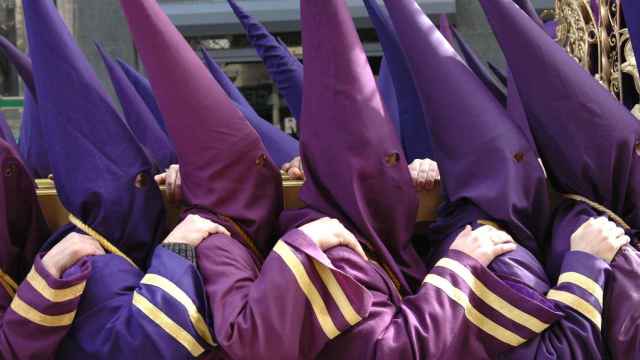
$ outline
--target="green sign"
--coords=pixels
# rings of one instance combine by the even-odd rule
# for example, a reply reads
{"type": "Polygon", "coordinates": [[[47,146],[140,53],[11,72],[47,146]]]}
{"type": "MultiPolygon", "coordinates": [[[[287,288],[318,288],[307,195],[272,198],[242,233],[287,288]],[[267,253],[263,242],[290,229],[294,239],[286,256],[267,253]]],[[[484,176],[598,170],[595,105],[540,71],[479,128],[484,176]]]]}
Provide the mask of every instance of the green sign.
{"type": "Polygon", "coordinates": [[[22,109],[24,105],[24,99],[21,97],[4,97],[0,98],[0,108],[3,109],[22,109]]]}

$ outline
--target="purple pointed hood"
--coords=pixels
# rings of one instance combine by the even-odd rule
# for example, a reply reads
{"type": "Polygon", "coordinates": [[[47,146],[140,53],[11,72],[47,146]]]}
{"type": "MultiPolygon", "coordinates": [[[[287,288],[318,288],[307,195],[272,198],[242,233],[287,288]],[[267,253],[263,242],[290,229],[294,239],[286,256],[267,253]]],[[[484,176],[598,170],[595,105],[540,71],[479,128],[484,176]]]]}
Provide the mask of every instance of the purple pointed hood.
{"type": "Polygon", "coordinates": [[[156,121],[160,127],[165,133],[167,132],[164,117],[158,105],[148,80],[127,63],[120,59],[115,59],[118,63],[131,83],[152,113],[156,121]]]}
{"type": "Polygon", "coordinates": [[[543,27],[543,23],[538,14],[534,6],[533,5],[530,0],[513,0],[536,24],[541,27],[543,27]]]}
{"type": "Polygon", "coordinates": [[[40,248],[48,236],[47,225],[42,215],[35,191],[34,181],[20,159],[16,150],[6,142],[0,140],[0,170],[2,174],[0,178],[0,269],[18,284],[22,281],[27,274],[40,248]]]}
{"type": "MultiPolygon", "coordinates": [[[[548,206],[546,182],[535,151],[528,142],[520,129],[508,116],[504,108],[477,78],[458,56],[455,51],[413,0],[385,0],[386,4],[411,68],[423,103],[429,110],[429,123],[433,138],[435,159],[439,165],[447,198],[450,203],[478,210],[477,215],[495,221],[512,234],[521,245],[536,253],[536,236],[546,228],[548,206]]],[[[465,221],[473,221],[479,218],[472,218],[465,221]]]]}
{"type": "Polygon", "coordinates": [[[298,141],[259,116],[241,93],[219,66],[208,54],[206,50],[200,49],[206,66],[230,99],[235,103],[244,116],[251,124],[259,135],[267,150],[270,156],[277,166],[281,167],[285,163],[291,161],[294,157],[298,156],[298,141]]]}
{"type": "Polygon", "coordinates": [[[301,5],[302,33],[305,56],[305,72],[303,122],[301,129],[301,152],[306,179],[300,194],[302,200],[310,208],[322,214],[339,219],[371,250],[391,269],[392,275],[398,279],[403,290],[410,289],[405,275],[423,266],[410,244],[417,208],[417,197],[410,178],[405,157],[391,121],[387,117],[375,80],[349,11],[343,0],[302,0],[301,5]]]}
{"type": "Polygon", "coordinates": [[[152,166],[143,149],[110,102],[109,97],[85,57],[68,30],[52,1],[24,0],[24,13],[40,113],[58,194],[64,206],[71,214],[105,238],[115,247],[114,252],[123,254],[141,268],[145,267],[149,256],[165,231],[164,222],[164,207],[160,191],[153,180],[152,166]]]}
{"type": "Polygon", "coordinates": [[[18,148],[15,138],[10,128],[6,118],[3,112],[0,111],[0,138],[12,146],[16,149],[18,148]]]}
{"type": "Polygon", "coordinates": [[[98,50],[108,71],[111,81],[121,105],[127,123],[138,140],[145,148],[148,152],[149,156],[155,161],[158,171],[162,171],[171,165],[177,163],[177,158],[174,148],[166,134],[160,127],[153,115],[125,74],[121,67],[111,58],[99,44],[96,44],[98,50]]]}
{"type": "Polygon", "coordinates": [[[432,157],[431,135],[426,125],[426,114],[422,107],[417,91],[403,52],[388,15],[380,6],[376,0],[365,0],[364,3],[377,33],[383,49],[385,60],[390,72],[398,104],[398,119],[402,144],[408,161],[432,157]]]}
{"type": "Polygon", "coordinates": [[[276,84],[281,95],[283,95],[292,114],[296,119],[300,120],[301,116],[303,89],[303,67],[299,60],[293,56],[285,45],[275,37],[256,19],[247,13],[237,4],[235,0],[227,0],[236,16],[244,28],[250,42],[255,48],[258,54],[265,64],[272,79],[276,84]]]}
{"type": "Polygon", "coordinates": [[[21,78],[32,95],[36,96],[36,91],[33,78],[32,64],[30,59],[17,48],[17,47],[4,37],[0,36],[0,50],[7,56],[10,61],[16,68],[21,78]]]}
{"type": "Polygon", "coordinates": [[[461,35],[454,27],[450,29],[467,64],[471,69],[487,88],[502,105],[506,107],[507,101],[507,93],[497,84],[495,82],[489,71],[483,62],[461,35]]]}
{"type": "Polygon", "coordinates": [[[24,54],[5,38],[0,37],[0,48],[16,68],[21,78],[26,86],[24,93],[24,101],[21,126],[20,129],[20,140],[18,146],[21,156],[27,167],[33,176],[37,178],[47,178],[52,172],[44,137],[37,102],[35,98],[36,91],[33,76],[32,63],[30,58],[24,54]]]}
{"type": "Polygon", "coordinates": [[[581,195],[605,206],[627,221],[633,227],[640,227],[640,189],[637,180],[640,176],[640,125],[627,109],[581,67],[541,29],[528,21],[523,13],[508,0],[480,0],[506,57],[516,85],[526,109],[531,129],[552,182],[559,191],[581,195]]]}
{"type": "Polygon", "coordinates": [[[444,14],[440,14],[439,19],[438,27],[441,33],[444,37],[451,45],[451,46],[455,46],[454,37],[452,31],[451,31],[453,28],[449,22],[447,14],[442,13],[444,14]]]}
{"type": "Polygon", "coordinates": [[[400,135],[400,130],[398,103],[393,81],[387,61],[383,57],[380,65],[377,82],[380,94],[388,114],[393,123],[399,137],[400,135]]]}
{"type": "Polygon", "coordinates": [[[200,59],[171,22],[155,0],[121,0],[121,5],[129,23],[129,27],[159,104],[167,122],[167,128],[176,148],[181,169],[183,195],[192,210],[227,224],[232,220],[242,228],[263,253],[268,252],[275,239],[277,220],[282,208],[282,188],[280,172],[267,156],[267,152],[258,135],[211,75],[200,59]]]}
{"type": "Polygon", "coordinates": [[[492,63],[493,62],[488,62],[488,65],[490,69],[498,80],[499,80],[502,85],[506,87],[508,85],[507,76],[504,71],[497,66],[492,63]]]}

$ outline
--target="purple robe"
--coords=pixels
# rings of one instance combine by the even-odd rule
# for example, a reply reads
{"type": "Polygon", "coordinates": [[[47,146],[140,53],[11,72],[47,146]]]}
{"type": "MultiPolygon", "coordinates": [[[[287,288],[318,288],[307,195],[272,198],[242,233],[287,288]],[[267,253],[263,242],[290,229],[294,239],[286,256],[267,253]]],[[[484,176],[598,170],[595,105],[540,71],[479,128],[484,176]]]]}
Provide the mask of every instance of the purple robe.
{"type": "MultiPolygon", "coordinates": [[[[605,89],[587,73],[537,26],[530,23],[522,13],[514,10],[510,3],[503,0],[483,1],[482,4],[506,57],[527,113],[530,126],[551,180],[559,191],[571,196],[555,216],[555,230],[547,256],[547,269],[552,277],[557,277],[560,269],[560,255],[570,248],[570,235],[586,218],[604,214],[627,228],[632,237],[632,244],[637,244],[637,238],[634,234],[640,225],[640,212],[637,206],[640,196],[636,179],[640,176],[638,141],[640,137],[640,126],[635,118],[605,89]],[[523,44],[537,51],[521,52],[523,44]]],[[[607,285],[604,301],[606,307],[603,327],[607,333],[607,344],[610,352],[625,351],[625,354],[638,353],[639,349],[631,349],[640,338],[640,334],[627,320],[639,317],[640,291],[637,283],[627,280],[638,276],[638,270],[631,265],[639,259],[637,251],[628,247],[621,252],[623,259],[614,258],[612,276],[607,285]]]]}
{"type": "MultiPolygon", "coordinates": [[[[435,265],[432,271],[437,270],[439,263],[457,234],[465,224],[481,224],[493,219],[523,245],[535,250],[535,246],[522,241],[531,235],[536,239],[546,234],[545,212],[549,208],[543,172],[539,165],[536,150],[525,135],[526,131],[515,123],[481,83],[461,61],[419,7],[412,0],[387,0],[386,3],[408,57],[421,97],[430,111],[431,126],[437,153],[443,149],[438,160],[443,172],[443,181],[449,200],[441,209],[430,240],[435,248],[429,263],[435,265]],[[456,106],[448,106],[435,89],[456,95],[456,106]],[[481,175],[469,176],[478,166],[497,170],[481,175]],[[482,154],[483,160],[474,164],[475,154],[482,154]],[[460,133],[459,128],[464,128],[471,136],[460,133]],[[512,210],[509,214],[499,215],[508,209],[512,210]],[[422,47],[414,47],[413,43],[421,43],[422,47]],[[498,188],[497,183],[505,184],[498,188]]],[[[592,289],[602,289],[609,266],[592,255],[568,252],[559,254],[563,273],[574,274],[561,277],[555,288],[548,280],[540,263],[530,250],[519,248],[494,260],[489,268],[504,284],[524,298],[511,304],[518,306],[532,302],[558,310],[559,316],[554,324],[536,327],[537,331],[517,348],[506,349],[502,355],[508,358],[587,358],[602,351],[601,320],[602,307],[592,306],[593,311],[585,315],[578,304],[596,303],[597,299],[582,289],[582,279],[592,289]]]]}
{"type": "Polygon", "coordinates": [[[143,148],[114,108],[100,82],[63,22],[52,1],[26,0],[23,5],[39,103],[43,116],[56,184],[62,203],[75,217],[69,217],[73,226],[66,227],[50,238],[48,246],[54,244],[71,231],[85,232],[95,238],[109,254],[91,258],[92,271],[71,328],[61,344],[57,357],[67,359],[162,358],[187,358],[200,356],[215,345],[209,329],[206,299],[196,266],[170,251],[157,245],[165,233],[165,214],[161,193],[153,180],[152,163],[143,148]]]}

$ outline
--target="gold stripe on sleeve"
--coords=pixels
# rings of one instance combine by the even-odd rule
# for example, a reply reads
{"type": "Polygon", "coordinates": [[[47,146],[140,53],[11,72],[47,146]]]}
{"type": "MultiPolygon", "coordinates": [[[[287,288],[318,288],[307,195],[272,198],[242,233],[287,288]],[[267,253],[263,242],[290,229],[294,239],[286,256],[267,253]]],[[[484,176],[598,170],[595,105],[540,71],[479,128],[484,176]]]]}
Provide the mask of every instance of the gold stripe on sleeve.
{"type": "Polygon", "coordinates": [[[312,259],[314,265],[320,277],[332,296],[342,314],[349,324],[353,326],[361,321],[362,319],[354,309],[349,300],[337,281],[331,270],[324,266],[314,259],[312,259]]]}
{"type": "Polygon", "coordinates": [[[287,244],[280,239],[273,249],[283,260],[292,272],[300,288],[307,298],[311,305],[315,315],[324,333],[329,339],[333,339],[340,333],[333,321],[325,304],[319,292],[309,277],[303,265],[287,244]]]}
{"type": "Polygon", "coordinates": [[[190,334],[159,309],[143,296],[136,292],[134,292],[132,303],[151,320],[189,351],[193,357],[197,357],[202,354],[205,350],[190,334]]]}
{"type": "Polygon", "coordinates": [[[550,290],[547,295],[547,298],[564,304],[570,307],[584,316],[590,320],[596,325],[598,329],[601,329],[602,322],[602,318],[600,312],[588,302],[576,295],[566,291],[554,290],[550,290]]]}
{"type": "Polygon", "coordinates": [[[57,303],[67,301],[79,297],[85,289],[86,281],[80,283],[65,289],[52,289],[47,283],[38,273],[34,268],[32,268],[26,279],[36,291],[49,301],[57,303]]]}
{"type": "Polygon", "coordinates": [[[76,311],[73,311],[65,314],[57,315],[45,315],[26,303],[18,296],[13,298],[10,306],[13,311],[24,318],[39,325],[49,327],[59,327],[71,325],[75,317],[76,311]]]}
{"type": "Polygon", "coordinates": [[[466,318],[472,323],[483,331],[501,341],[515,347],[522,344],[527,340],[496,323],[475,309],[470,302],[468,297],[464,292],[457,288],[446,279],[434,274],[430,274],[425,278],[424,282],[440,289],[451,299],[457,303],[463,308],[466,318]]]}
{"type": "Polygon", "coordinates": [[[190,297],[180,288],[168,279],[156,274],[148,274],[141,280],[141,284],[151,285],[159,288],[177,301],[185,308],[196,331],[206,342],[212,346],[215,346],[211,333],[207,324],[190,297]]]}
{"type": "Polygon", "coordinates": [[[443,267],[448,269],[463,279],[466,284],[470,287],[473,293],[494,309],[509,319],[537,333],[542,332],[550,325],[517,308],[494,293],[483,284],[480,280],[476,278],[468,268],[458,261],[448,258],[442,258],[435,266],[443,267]]]}
{"type": "Polygon", "coordinates": [[[577,286],[583,289],[593,295],[597,299],[601,306],[603,305],[603,291],[601,287],[594,281],[586,276],[576,272],[567,272],[561,274],[558,280],[558,285],[565,283],[569,283],[577,286]]]}

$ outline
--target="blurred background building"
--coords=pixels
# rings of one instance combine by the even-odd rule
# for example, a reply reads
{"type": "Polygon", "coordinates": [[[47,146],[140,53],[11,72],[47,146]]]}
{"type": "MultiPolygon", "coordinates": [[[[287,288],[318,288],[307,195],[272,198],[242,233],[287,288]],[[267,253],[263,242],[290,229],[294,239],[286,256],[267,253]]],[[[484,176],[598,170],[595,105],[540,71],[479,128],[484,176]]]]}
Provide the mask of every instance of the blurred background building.
{"type": "MultiPolygon", "coordinates": [[[[249,44],[236,18],[225,0],[159,0],[163,8],[194,48],[203,47],[216,59],[261,115],[291,134],[296,132],[295,122],[268,76],[254,49],[249,44]]],[[[112,54],[139,68],[140,64],[117,0],[55,0],[68,25],[108,89],[113,94],[106,71],[93,44],[98,41],[112,54]]],[[[441,14],[447,14],[451,23],[456,25],[459,31],[481,56],[485,60],[504,67],[504,61],[477,0],[417,0],[423,9],[435,19],[441,14]]],[[[296,56],[303,57],[299,27],[299,0],[239,0],[239,5],[261,21],[288,45],[296,56]]],[[[21,86],[14,69],[8,65],[4,57],[0,57],[0,86],[1,106],[8,116],[11,125],[17,135],[20,116],[20,102],[21,86]]],[[[21,0],[0,0],[0,34],[15,42],[23,50],[27,49],[22,18],[21,0]]],[[[378,69],[382,51],[361,0],[345,0],[349,5],[374,71],[378,69]]],[[[533,0],[534,5],[540,10],[553,8],[555,0],[533,0]]]]}

